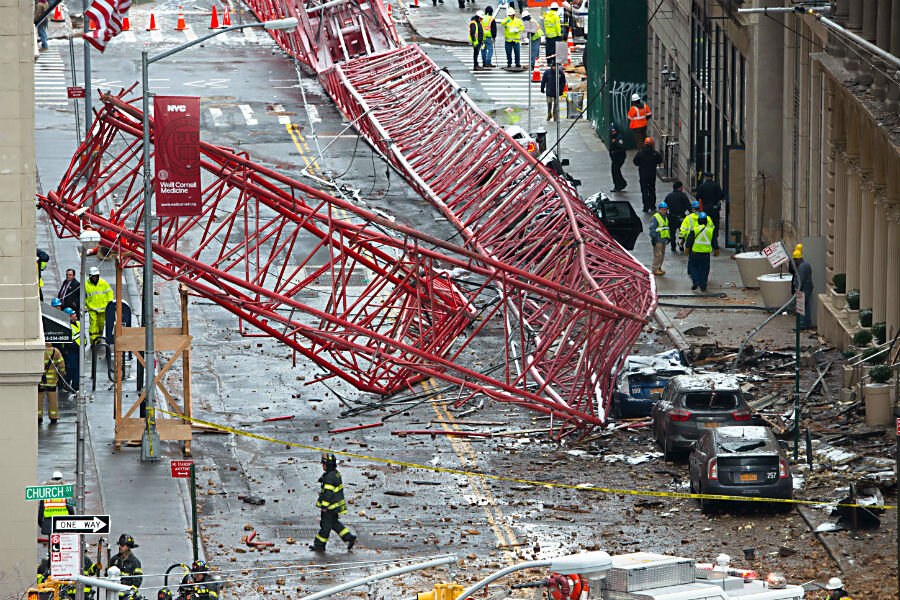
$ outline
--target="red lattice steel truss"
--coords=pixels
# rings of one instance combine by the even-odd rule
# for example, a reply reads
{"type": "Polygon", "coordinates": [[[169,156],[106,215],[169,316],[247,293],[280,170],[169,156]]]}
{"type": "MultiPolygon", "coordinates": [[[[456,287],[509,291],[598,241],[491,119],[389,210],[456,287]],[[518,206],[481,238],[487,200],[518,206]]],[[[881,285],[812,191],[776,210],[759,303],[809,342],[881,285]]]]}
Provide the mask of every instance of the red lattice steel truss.
{"type": "MultiPolygon", "coordinates": [[[[278,44],[315,71],[326,90],[367,141],[462,233],[463,247],[429,237],[386,220],[251,162],[247,156],[205,144],[201,148],[208,179],[201,218],[164,219],[154,230],[154,271],[183,283],[362,390],[386,395],[407,388],[420,377],[433,376],[461,386],[457,405],[480,393],[556,416],[554,436],[604,423],[616,369],[656,307],[655,287],[647,270],[615,242],[566,181],[544,167],[479,110],[456,83],[415,45],[402,45],[382,1],[330,0],[325,3],[253,0],[249,3],[260,20],[296,16],[302,26],[295,32],[272,32],[278,44]],[[502,371],[479,372],[465,365],[462,354],[488,321],[502,321],[506,338],[502,371]],[[470,277],[470,285],[454,284],[446,269],[459,269],[470,277]],[[322,301],[307,298],[313,291],[322,301]]],[[[134,261],[142,262],[139,112],[121,99],[107,96],[93,133],[78,153],[98,158],[82,163],[74,160],[58,190],[40,201],[65,235],[76,234],[84,221],[102,232],[104,245],[130,251],[134,261]],[[109,212],[112,191],[118,193],[120,207],[109,212]]]]}
{"type": "MultiPolygon", "coordinates": [[[[432,376],[460,386],[459,403],[481,393],[497,401],[513,402],[557,417],[556,436],[603,422],[589,392],[559,402],[549,390],[562,387],[574,352],[586,366],[606,355],[605,338],[586,336],[587,346],[576,348],[568,339],[582,339],[577,330],[609,328],[612,323],[642,324],[642,318],[583,292],[576,291],[472,251],[417,232],[251,162],[245,155],[201,142],[201,162],[204,173],[203,212],[199,217],[161,218],[153,230],[154,273],[178,281],[299,352],[330,373],[369,393],[388,394],[409,388],[418,378],[432,376]],[[502,325],[508,343],[499,368],[483,373],[464,364],[463,353],[489,322],[502,325]],[[549,330],[533,333],[526,317],[543,311],[549,330]],[[534,364],[557,368],[541,377],[534,364]]],[[[106,95],[91,135],[78,151],[57,190],[38,200],[62,237],[76,236],[87,225],[101,232],[102,245],[143,264],[141,112],[118,97],[106,95]]]]}

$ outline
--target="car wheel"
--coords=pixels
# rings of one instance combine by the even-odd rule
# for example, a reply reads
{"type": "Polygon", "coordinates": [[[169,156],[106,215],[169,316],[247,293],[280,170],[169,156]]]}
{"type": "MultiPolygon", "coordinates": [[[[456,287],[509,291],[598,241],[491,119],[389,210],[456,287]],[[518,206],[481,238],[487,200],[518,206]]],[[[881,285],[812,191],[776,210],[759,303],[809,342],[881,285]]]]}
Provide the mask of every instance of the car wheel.
{"type": "Polygon", "coordinates": [[[665,434],[664,438],[662,441],[664,462],[668,462],[673,461],[673,450],[669,443],[668,434],[665,434]]]}
{"type": "MultiPolygon", "coordinates": [[[[711,515],[714,511],[714,506],[713,501],[703,498],[699,499],[701,514],[706,515],[711,515]]],[[[703,489],[701,486],[699,493],[702,494],[704,493],[703,489]]]]}

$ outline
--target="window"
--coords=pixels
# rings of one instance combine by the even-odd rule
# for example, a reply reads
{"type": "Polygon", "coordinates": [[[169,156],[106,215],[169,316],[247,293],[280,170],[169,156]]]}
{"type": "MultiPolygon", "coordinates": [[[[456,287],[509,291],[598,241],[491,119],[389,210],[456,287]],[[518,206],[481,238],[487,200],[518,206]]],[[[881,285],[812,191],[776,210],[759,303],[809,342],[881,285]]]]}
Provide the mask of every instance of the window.
{"type": "Polygon", "coordinates": [[[683,397],[683,405],[686,410],[730,410],[738,407],[739,400],[734,392],[729,392],[705,391],[703,392],[688,392],[683,397]]]}

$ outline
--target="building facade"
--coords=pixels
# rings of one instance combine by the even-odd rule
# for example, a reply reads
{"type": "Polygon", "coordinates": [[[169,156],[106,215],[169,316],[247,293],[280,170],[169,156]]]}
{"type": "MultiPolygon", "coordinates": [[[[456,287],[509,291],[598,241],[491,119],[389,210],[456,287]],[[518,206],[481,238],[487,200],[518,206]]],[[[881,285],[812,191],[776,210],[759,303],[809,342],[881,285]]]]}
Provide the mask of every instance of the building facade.
{"type": "MultiPolygon", "coordinates": [[[[823,251],[810,257],[818,271],[816,312],[819,332],[842,348],[859,327],[857,314],[843,307],[843,297],[830,290],[834,274],[846,274],[846,290],[860,289],[860,307],[873,309],[873,323],[885,322],[889,336],[900,330],[900,208],[900,61],[882,57],[813,16],[797,12],[739,15],[737,8],[781,8],[795,5],[788,0],[648,0],[647,59],[647,96],[655,115],[650,129],[667,143],[666,176],[694,184],[702,173],[713,172],[729,196],[722,229],[728,233],[729,245],[755,249],[781,239],[790,247],[802,240],[823,251]]],[[[900,0],[840,0],[834,4],[832,20],[897,58],[900,53],[900,0]]]]}
{"type": "Polygon", "coordinates": [[[37,551],[36,544],[36,503],[26,503],[24,488],[37,482],[36,388],[43,363],[43,336],[40,319],[35,252],[35,200],[34,93],[33,79],[35,46],[32,0],[18,0],[0,5],[0,22],[5,23],[0,36],[0,137],[0,398],[4,417],[0,426],[0,504],[3,508],[4,535],[0,543],[0,598],[21,598],[26,587],[35,580],[37,551]]]}

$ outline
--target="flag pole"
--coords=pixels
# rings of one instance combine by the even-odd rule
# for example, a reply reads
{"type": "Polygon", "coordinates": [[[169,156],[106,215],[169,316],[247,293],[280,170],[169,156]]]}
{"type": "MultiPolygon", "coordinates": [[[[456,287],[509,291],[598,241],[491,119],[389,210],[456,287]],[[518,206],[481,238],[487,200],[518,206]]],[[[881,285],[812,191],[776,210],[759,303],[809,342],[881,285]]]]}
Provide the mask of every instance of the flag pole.
{"type": "Polygon", "coordinates": [[[85,97],[84,95],[85,113],[85,139],[87,139],[92,125],[92,94],[90,48],[88,37],[90,34],[90,18],[87,13],[90,5],[90,0],[82,0],[83,12],[84,47],[83,54],[85,97]]]}

